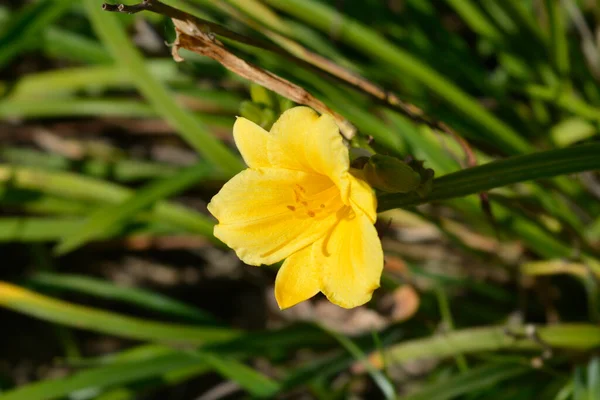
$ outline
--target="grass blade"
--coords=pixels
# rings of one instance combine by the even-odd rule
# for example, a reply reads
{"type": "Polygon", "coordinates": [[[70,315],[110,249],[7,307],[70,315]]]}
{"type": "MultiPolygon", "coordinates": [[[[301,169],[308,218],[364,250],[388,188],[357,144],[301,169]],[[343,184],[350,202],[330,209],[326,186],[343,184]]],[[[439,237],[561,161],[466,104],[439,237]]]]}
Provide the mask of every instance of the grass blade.
{"type": "MultiPolygon", "coordinates": [[[[88,159],[77,161],[77,170],[86,175],[102,179],[109,179],[124,182],[141,181],[176,176],[181,167],[170,164],[127,158],[111,160],[106,160],[101,157],[92,156],[88,159]]],[[[53,153],[48,153],[21,147],[7,147],[0,150],[0,158],[6,162],[16,165],[33,167],[42,169],[59,170],[67,170],[73,167],[74,159],[53,153]]]]}
{"type": "Polygon", "coordinates": [[[131,287],[126,287],[118,286],[110,282],[81,275],[46,273],[37,273],[27,279],[27,283],[39,287],[50,289],[71,291],[101,298],[120,301],[169,315],[179,316],[197,322],[214,323],[216,319],[205,312],[197,308],[152,291],[131,287]]]}
{"type": "Polygon", "coordinates": [[[427,388],[415,394],[403,398],[403,400],[447,400],[485,388],[495,385],[503,381],[531,371],[528,367],[506,363],[508,364],[496,364],[483,366],[469,371],[451,379],[435,384],[428,385],[427,388]]]}
{"type": "Polygon", "coordinates": [[[383,394],[386,399],[391,400],[396,399],[396,395],[394,386],[384,374],[367,361],[367,357],[359,347],[350,339],[334,331],[321,326],[322,329],[337,340],[356,360],[362,362],[371,377],[383,394]]]}
{"type": "Polygon", "coordinates": [[[419,59],[407,52],[398,48],[381,36],[362,24],[346,17],[325,4],[312,0],[265,0],[270,4],[277,8],[289,13],[309,24],[323,31],[328,32],[332,26],[336,26],[336,31],[340,40],[370,56],[380,62],[385,62],[398,70],[397,74],[405,74],[420,82],[446,100],[448,104],[468,118],[479,124],[481,130],[500,148],[509,153],[529,152],[532,147],[512,129],[482,107],[478,102],[455,85],[419,59]]]}
{"type": "Polygon", "coordinates": [[[135,362],[136,361],[123,362],[79,372],[67,377],[58,379],[41,381],[0,394],[0,400],[49,400],[62,398],[83,390],[92,390],[99,392],[108,388],[148,379],[181,369],[194,368],[197,375],[211,370],[197,357],[178,352],[178,353],[164,355],[135,362]]]}
{"type": "Polygon", "coordinates": [[[91,214],[81,226],[75,231],[65,235],[54,249],[57,254],[64,254],[80,247],[89,241],[102,236],[116,225],[132,217],[137,213],[163,199],[176,194],[188,188],[209,175],[210,167],[202,163],[183,170],[173,177],[154,182],[139,190],[132,196],[125,201],[116,205],[112,205],[102,208],[91,214]]]}
{"type": "MultiPolygon", "coordinates": [[[[76,67],[49,71],[28,75],[19,80],[10,95],[10,99],[34,99],[63,96],[91,88],[97,89],[130,89],[132,83],[128,76],[121,73],[121,69],[117,66],[105,65],[98,66],[76,67]]],[[[175,81],[190,82],[181,77],[172,61],[166,60],[154,60],[146,63],[146,67],[153,76],[163,82],[170,82],[175,81]]]]}
{"type": "Polygon", "coordinates": [[[132,339],[156,341],[171,343],[178,343],[199,344],[213,342],[225,341],[235,337],[239,334],[232,329],[212,327],[201,327],[186,325],[156,322],[146,319],[136,318],[67,302],[44,296],[5,282],[0,282],[0,306],[39,319],[75,328],[89,330],[132,339]]]}
{"type": "Polygon", "coordinates": [[[435,180],[431,193],[425,197],[420,197],[415,193],[411,193],[399,195],[384,195],[380,197],[378,211],[380,212],[394,208],[412,206],[432,201],[444,200],[476,193],[520,182],[536,179],[549,178],[560,175],[600,169],[600,142],[567,148],[540,152],[528,155],[513,157],[449,174],[435,180]]]}
{"type": "Polygon", "coordinates": [[[146,67],[143,57],[133,46],[115,15],[103,11],[96,0],[85,0],[84,3],[93,26],[98,35],[109,49],[115,59],[145,97],[153,107],[155,111],[176,128],[182,137],[201,155],[227,175],[232,175],[240,171],[243,167],[241,160],[210,134],[208,128],[196,118],[178,105],[165,87],[153,77],[146,67]]]}
{"type": "MultiPolygon", "coordinates": [[[[63,172],[45,171],[40,169],[8,166],[0,164],[0,182],[9,182],[13,187],[37,191],[56,196],[96,203],[120,203],[134,195],[133,191],[119,185],[104,181],[75,174],[63,172]]],[[[150,216],[170,225],[182,228],[186,230],[200,234],[209,238],[213,238],[213,230],[214,224],[212,220],[202,214],[183,206],[168,202],[161,201],[150,211],[150,216]]]]}
{"type": "Polygon", "coordinates": [[[60,236],[66,232],[73,232],[81,223],[81,219],[77,218],[51,217],[35,218],[37,217],[8,217],[0,219],[0,242],[44,242],[57,240],[60,236]]]}
{"type": "Polygon", "coordinates": [[[44,29],[68,10],[72,6],[72,2],[67,0],[43,0],[31,4],[21,10],[17,15],[13,15],[8,24],[2,31],[0,35],[0,69],[8,64],[12,59],[29,46],[36,43],[37,38],[44,29]]]}
{"type": "Polygon", "coordinates": [[[261,398],[272,398],[280,389],[280,385],[271,379],[236,360],[216,356],[215,354],[210,352],[201,351],[195,354],[201,360],[212,367],[216,371],[223,376],[237,383],[246,390],[253,396],[261,398]]]}
{"type": "Polygon", "coordinates": [[[156,115],[153,109],[144,103],[135,100],[111,99],[103,98],[105,99],[67,99],[17,100],[7,99],[0,102],[0,118],[10,119],[11,118],[28,119],[33,118],[55,118],[83,116],[94,117],[152,117],[156,115]]]}

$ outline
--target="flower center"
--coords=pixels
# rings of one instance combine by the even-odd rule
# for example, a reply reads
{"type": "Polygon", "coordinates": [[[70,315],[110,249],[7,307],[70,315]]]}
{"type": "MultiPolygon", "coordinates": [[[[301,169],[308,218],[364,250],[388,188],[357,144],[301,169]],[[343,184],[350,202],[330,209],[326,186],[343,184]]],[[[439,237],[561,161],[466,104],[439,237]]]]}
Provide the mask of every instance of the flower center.
{"type": "Polygon", "coordinates": [[[340,193],[336,186],[334,185],[318,193],[312,194],[308,194],[306,188],[299,184],[295,184],[292,189],[293,193],[294,203],[287,206],[288,210],[294,213],[297,218],[315,218],[320,216],[327,215],[338,210],[340,203],[340,193]]]}

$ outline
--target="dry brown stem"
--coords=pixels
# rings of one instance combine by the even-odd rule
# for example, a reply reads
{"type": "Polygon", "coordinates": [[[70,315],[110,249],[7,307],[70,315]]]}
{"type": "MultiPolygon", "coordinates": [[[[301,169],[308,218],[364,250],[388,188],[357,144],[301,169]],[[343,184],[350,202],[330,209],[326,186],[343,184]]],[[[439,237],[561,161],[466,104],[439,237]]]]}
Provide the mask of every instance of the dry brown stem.
{"type": "Polygon", "coordinates": [[[400,112],[416,122],[421,123],[451,136],[461,147],[465,155],[467,167],[477,165],[476,157],[466,140],[446,124],[428,117],[422,109],[400,99],[397,95],[342,67],[324,57],[309,50],[297,43],[275,32],[266,30],[269,37],[277,42],[284,44],[295,53],[261,40],[241,35],[222,26],[196,17],[155,0],[144,0],[141,4],[129,6],[104,4],[103,8],[108,11],[115,11],[133,13],[146,10],[161,14],[172,18],[177,28],[178,40],[175,44],[174,53],[175,60],[181,60],[175,50],[179,48],[184,48],[215,59],[230,70],[283,96],[298,103],[307,105],[319,111],[333,115],[336,119],[343,135],[347,138],[353,137],[356,132],[355,127],[346,119],[332,110],[304,89],[272,73],[245,61],[227,50],[224,45],[216,40],[214,35],[219,35],[241,43],[273,52],[283,56],[302,66],[326,72],[331,76],[379,100],[388,107],[400,112]],[[188,36],[183,39],[182,34],[188,36]]]}
{"type": "Polygon", "coordinates": [[[356,128],[345,118],[331,109],[321,101],[303,88],[275,74],[242,59],[228,50],[214,35],[219,34],[243,43],[255,45],[252,40],[213,23],[199,19],[191,15],[154,0],[146,0],[140,4],[129,6],[103,4],[103,10],[133,13],[144,11],[150,11],[171,17],[174,23],[177,36],[172,48],[173,58],[177,61],[184,61],[178,52],[182,48],[206,56],[215,60],[231,71],[242,77],[260,85],[272,91],[297,103],[309,106],[321,113],[325,113],[333,116],[337,123],[343,136],[349,140],[353,138],[356,133],[356,128]]]}

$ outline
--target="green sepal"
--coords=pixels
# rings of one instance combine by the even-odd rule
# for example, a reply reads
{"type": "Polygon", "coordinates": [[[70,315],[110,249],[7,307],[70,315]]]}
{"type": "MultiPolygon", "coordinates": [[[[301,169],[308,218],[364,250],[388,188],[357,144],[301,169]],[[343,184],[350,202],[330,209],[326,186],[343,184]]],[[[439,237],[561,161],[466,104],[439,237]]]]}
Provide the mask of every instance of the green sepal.
{"type": "Polygon", "coordinates": [[[390,193],[405,193],[416,190],[421,184],[421,176],[406,163],[394,157],[379,154],[375,154],[364,164],[363,169],[364,177],[371,186],[379,190],[390,193]]]}

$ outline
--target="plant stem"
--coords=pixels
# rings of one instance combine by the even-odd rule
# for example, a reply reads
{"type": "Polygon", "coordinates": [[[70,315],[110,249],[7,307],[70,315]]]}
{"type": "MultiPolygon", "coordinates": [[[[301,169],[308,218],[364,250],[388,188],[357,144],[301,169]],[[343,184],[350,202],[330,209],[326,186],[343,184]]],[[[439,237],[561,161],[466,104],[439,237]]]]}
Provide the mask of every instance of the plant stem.
{"type": "Polygon", "coordinates": [[[537,179],[550,178],[560,175],[600,169],[600,143],[593,143],[583,145],[513,157],[466,169],[446,175],[433,181],[433,190],[424,198],[413,192],[405,194],[385,194],[380,197],[378,212],[382,212],[394,208],[415,206],[433,201],[445,200],[469,195],[512,184],[537,179]]]}

